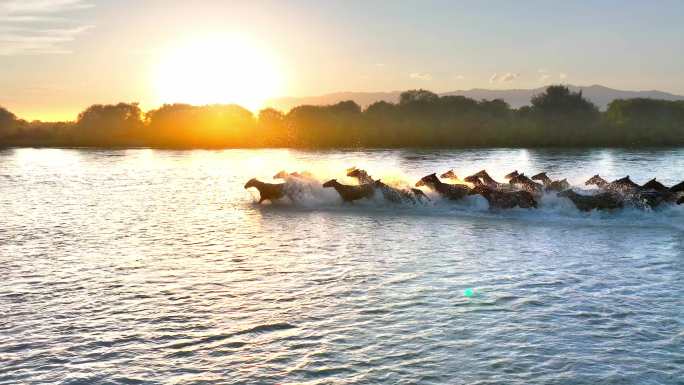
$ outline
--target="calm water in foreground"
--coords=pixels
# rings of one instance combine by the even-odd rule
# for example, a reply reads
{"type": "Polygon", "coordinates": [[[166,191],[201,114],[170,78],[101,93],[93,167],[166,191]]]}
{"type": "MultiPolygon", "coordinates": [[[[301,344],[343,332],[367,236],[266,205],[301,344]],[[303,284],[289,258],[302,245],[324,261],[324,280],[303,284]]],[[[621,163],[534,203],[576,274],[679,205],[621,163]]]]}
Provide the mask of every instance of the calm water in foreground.
{"type": "Polygon", "coordinates": [[[202,151],[10,149],[0,153],[0,383],[233,384],[255,383],[357,384],[682,384],[684,380],[684,207],[668,207],[649,212],[629,208],[616,213],[581,214],[563,199],[545,196],[540,209],[490,212],[484,199],[476,197],[456,204],[438,200],[421,207],[395,206],[374,200],[344,207],[333,191],[307,186],[300,204],[255,205],[256,192],[242,188],[251,176],[268,181],[279,169],[312,171],[322,180],[335,176],[342,180],[346,167],[359,166],[385,181],[414,183],[420,176],[453,168],[460,176],[486,168],[498,179],[515,168],[530,173],[546,170],[554,178],[566,177],[578,187],[594,173],[612,179],[628,174],[641,184],[654,175],[667,185],[684,180],[684,150],[514,150],[299,152],[283,150],[202,151]],[[475,288],[473,298],[463,296],[466,288],[475,288]]]}

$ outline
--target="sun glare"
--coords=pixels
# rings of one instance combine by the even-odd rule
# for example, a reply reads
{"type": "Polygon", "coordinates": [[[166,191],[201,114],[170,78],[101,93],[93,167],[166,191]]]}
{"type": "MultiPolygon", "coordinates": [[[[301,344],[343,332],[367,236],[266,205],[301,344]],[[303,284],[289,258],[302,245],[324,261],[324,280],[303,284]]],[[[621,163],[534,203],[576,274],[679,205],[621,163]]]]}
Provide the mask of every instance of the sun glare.
{"type": "Polygon", "coordinates": [[[269,53],[256,45],[240,39],[222,37],[199,39],[178,45],[171,49],[162,57],[155,74],[158,103],[188,103],[196,105],[234,103],[254,111],[260,108],[268,98],[276,96],[281,92],[282,78],[276,61],[269,53]]]}

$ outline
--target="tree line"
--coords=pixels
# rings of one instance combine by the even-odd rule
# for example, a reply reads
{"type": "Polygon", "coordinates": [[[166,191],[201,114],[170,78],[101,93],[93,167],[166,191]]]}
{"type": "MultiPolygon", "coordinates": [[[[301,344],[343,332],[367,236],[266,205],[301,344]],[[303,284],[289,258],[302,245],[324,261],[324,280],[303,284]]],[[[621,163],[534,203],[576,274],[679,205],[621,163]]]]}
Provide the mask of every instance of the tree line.
{"type": "Polygon", "coordinates": [[[241,148],[258,147],[325,148],[372,147],[490,147],[597,146],[667,146],[684,145],[684,102],[639,98],[614,100],[603,113],[579,92],[573,92],[564,86],[551,86],[531,100],[531,105],[513,109],[503,100],[476,100],[461,96],[441,96],[426,90],[411,90],[402,93],[398,103],[376,102],[364,109],[351,100],[324,106],[301,105],[286,113],[270,108],[263,109],[256,115],[239,105],[206,105],[170,104],[144,113],[136,103],[94,105],[81,112],[74,122],[27,122],[0,106],[0,146],[71,147],[241,148]]]}

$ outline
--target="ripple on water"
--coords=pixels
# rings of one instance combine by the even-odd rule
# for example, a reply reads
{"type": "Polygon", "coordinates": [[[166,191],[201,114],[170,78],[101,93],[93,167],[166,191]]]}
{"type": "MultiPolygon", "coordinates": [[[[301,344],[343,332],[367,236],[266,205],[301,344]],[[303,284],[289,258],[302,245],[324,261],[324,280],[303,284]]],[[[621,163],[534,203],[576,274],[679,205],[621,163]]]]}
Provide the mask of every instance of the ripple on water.
{"type": "Polygon", "coordinates": [[[542,209],[491,212],[481,198],[455,204],[434,199],[429,205],[398,207],[377,201],[343,206],[335,195],[313,189],[306,205],[255,205],[242,185],[253,176],[268,180],[277,169],[310,170],[321,177],[340,175],[350,165],[362,166],[383,179],[411,182],[428,173],[454,168],[463,176],[487,167],[498,180],[509,169],[548,170],[556,177],[567,176],[578,186],[597,170],[606,170],[608,179],[628,171],[639,182],[650,179],[653,170],[659,170],[658,179],[670,184],[680,181],[684,151],[591,150],[582,152],[491,149],[444,151],[299,152],[295,151],[109,151],[52,150],[70,159],[69,168],[58,168],[16,150],[1,151],[0,240],[0,383],[125,384],[365,383],[500,384],[554,383],[679,384],[684,376],[682,317],[683,302],[682,265],[684,207],[669,207],[649,212],[629,208],[616,213],[580,213],[558,197],[544,196],[542,209]],[[474,297],[464,297],[465,288],[474,288],[474,297]]]}

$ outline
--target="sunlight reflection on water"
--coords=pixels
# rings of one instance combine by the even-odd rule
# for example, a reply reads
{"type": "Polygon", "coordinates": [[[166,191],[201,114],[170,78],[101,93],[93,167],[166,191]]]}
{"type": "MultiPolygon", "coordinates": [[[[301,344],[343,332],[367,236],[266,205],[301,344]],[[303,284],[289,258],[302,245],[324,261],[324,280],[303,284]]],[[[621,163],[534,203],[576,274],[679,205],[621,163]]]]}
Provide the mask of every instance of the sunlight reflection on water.
{"type": "Polygon", "coordinates": [[[199,151],[32,149],[0,150],[0,275],[4,280],[0,293],[0,383],[435,383],[633,383],[676,384],[684,375],[682,361],[684,210],[676,206],[652,212],[626,210],[616,213],[580,213],[561,199],[546,196],[541,209],[491,213],[481,198],[459,203],[436,201],[424,206],[394,206],[375,201],[342,206],[335,192],[318,188],[304,204],[253,204],[257,193],[242,187],[253,176],[269,182],[278,170],[309,170],[320,180],[335,177],[348,183],[344,169],[355,165],[384,180],[412,184],[423,175],[453,168],[460,177],[485,168],[497,179],[516,168],[529,174],[544,170],[557,179],[565,177],[580,187],[594,173],[612,179],[628,174],[641,184],[655,175],[665,184],[679,183],[684,163],[684,150],[529,150],[513,149],[333,151],[251,150],[199,151]],[[473,287],[477,294],[467,299],[462,292],[473,287]]]}

